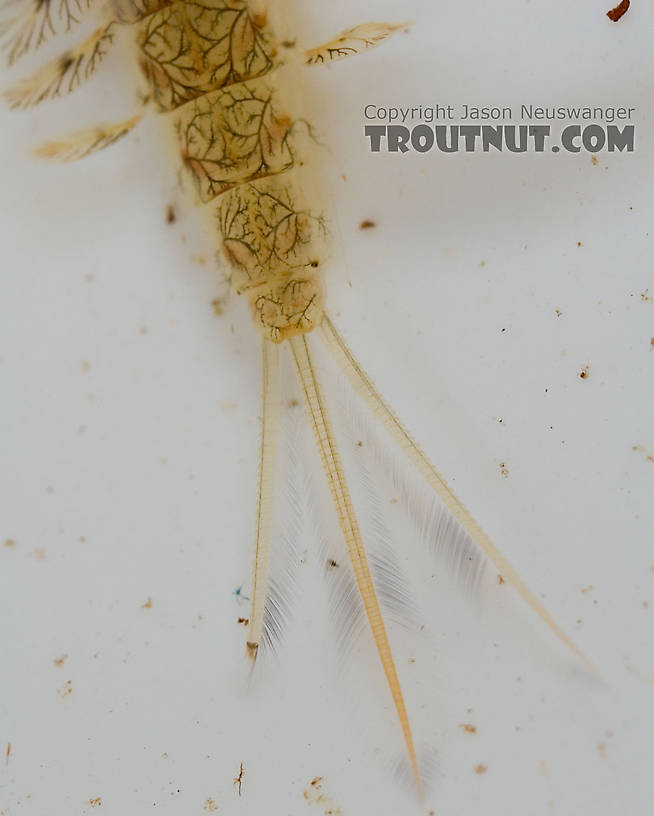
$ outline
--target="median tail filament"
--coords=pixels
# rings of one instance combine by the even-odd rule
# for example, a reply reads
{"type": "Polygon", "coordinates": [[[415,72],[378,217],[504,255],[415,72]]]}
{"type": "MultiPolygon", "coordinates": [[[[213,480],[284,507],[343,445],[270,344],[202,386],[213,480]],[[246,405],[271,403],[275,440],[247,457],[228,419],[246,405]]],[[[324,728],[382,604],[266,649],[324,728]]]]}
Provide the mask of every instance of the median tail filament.
{"type": "Polygon", "coordinates": [[[289,339],[298,377],[302,388],[315,437],[342,533],[346,544],[357,584],[402,730],[415,782],[421,801],[423,796],[421,778],[411,729],[389,641],[372,578],[370,569],[330,421],[311,357],[305,333],[289,339]]]}

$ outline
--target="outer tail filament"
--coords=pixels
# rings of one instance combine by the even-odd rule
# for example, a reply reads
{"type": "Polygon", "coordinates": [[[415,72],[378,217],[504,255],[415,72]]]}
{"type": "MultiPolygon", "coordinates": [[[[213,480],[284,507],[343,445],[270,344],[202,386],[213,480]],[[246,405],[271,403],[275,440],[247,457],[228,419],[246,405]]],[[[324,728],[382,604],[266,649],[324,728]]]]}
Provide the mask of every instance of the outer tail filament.
{"type": "Polygon", "coordinates": [[[514,587],[524,600],[559,639],[593,672],[598,671],[556,622],[544,606],[533,593],[450,488],[444,479],[427,458],[379,393],[370,379],[361,367],[327,315],[324,314],[321,325],[322,335],[332,355],[355,389],[382,423],[412,463],[436,493],[449,511],[495,566],[503,577],[514,587]]]}
{"type": "Polygon", "coordinates": [[[262,368],[263,376],[261,441],[260,448],[255,555],[249,631],[247,645],[249,655],[255,660],[262,634],[269,568],[269,544],[277,441],[279,398],[279,346],[262,337],[262,368]]]}

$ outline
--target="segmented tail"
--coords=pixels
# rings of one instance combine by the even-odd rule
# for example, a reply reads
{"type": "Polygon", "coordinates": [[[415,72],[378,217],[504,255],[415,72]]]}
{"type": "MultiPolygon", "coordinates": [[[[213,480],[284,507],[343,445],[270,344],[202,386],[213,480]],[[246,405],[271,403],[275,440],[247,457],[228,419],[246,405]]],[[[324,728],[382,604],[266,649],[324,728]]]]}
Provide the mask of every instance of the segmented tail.
{"type": "Polygon", "coordinates": [[[427,458],[379,393],[366,373],[361,367],[326,313],[321,322],[322,335],[331,354],[354,388],[381,422],[412,463],[434,490],[448,510],[495,566],[503,578],[510,583],[552,632],[593,672],[599,672],[557,623],[507,560],[500,552],[477,522],[450,488],[444,479],[427,458]]]}
{"type": "Polygon", "coordinates": [[[250,619],[247,647],[249,656],[254,660],[257,655],[263,631],[269,568],[269,544],[278,424],[279,396],[279,347],[267,339],[262,337],[262,370],[263,374],[261,440],[260,449],[257,512],[257,521],[250,619]]]}
{"type": "Polygon", "coordinates": [[[379,603],[372,579],[368,562],[336,443],[307,343],[306,335],[302,334],[289,339],[298,376],[305,398],[321,459],[355,576],[376,646],[399,719],[408,753],[415,782],[421,801],[423,796],[421,778],[409,720],[379,603]]]}

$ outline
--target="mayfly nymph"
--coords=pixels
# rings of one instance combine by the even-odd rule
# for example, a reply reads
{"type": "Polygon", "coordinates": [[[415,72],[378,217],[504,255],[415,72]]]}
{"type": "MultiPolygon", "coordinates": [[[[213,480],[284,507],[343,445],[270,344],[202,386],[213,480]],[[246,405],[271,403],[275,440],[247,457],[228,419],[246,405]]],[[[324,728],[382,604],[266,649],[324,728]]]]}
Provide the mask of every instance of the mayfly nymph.
{"type": "MultiPolygon", "coordinates": [[[[226,262],[232,290],[247,299],[254,326],[261,336],[262,372],[262,416],[254,565],[246,651],[254,661],[270,635],[265,609],[269,598],[269,548],[280,395],[280,348],[287,348],[293,361],[350,562],[402,732],[417,791],[422,799],[422,784],[417,751],[370,567],[308,337],[316,330],[351,385],[443,503],[443,507],[546,624],[577,656],[584,657],[511,567],[418,447],[356,360],[325,310],[324,272],[329,258],[329,232],[320,202],[319,181],[303,143],[312,130],[286,76],[306,65],[321,65],[370,49],[391,35],[408,29],[405,23],[370,22],[350,28],[322,45],[303,51],[288,47],[261,5],[242,0],[116,0],[105,11],[106,21],[85,40],[3,94],[11,107],[23,109],[74,90],[93,74],[111,45],[117,28],[130,25],[146,87],[141,110],[121,122],[93,127],[42,145],[37,152],[40,157],[61,160],[79,159],[115,143],[138,124],[147,109],[157,111],[172,120],[180,160],[192,178],[226,262]]],[[[76,21],[69,0],[63,0],[55,13],[51,0],[32,0],[28,5],[12,5],[1,30],[10,63],[76,21]]]]}

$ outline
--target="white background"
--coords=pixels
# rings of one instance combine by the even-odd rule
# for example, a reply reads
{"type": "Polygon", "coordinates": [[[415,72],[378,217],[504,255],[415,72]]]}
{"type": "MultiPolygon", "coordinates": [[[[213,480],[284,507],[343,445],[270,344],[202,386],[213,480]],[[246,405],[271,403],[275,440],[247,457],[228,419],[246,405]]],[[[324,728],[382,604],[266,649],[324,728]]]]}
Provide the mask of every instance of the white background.
{"type": "MultiPolygon", "coordinates": [[[[654,576],[654,272],[652,258],[654,5],[637,1],[618,25],[604,17],[608,5],[592,0],[572,4],[424,2],[312,2],[297,15],[300,43],[309,46],[365,19],[413,19],[413,29],[367,54],[306,75],[322,111],[318,123],[333,156],[331,195],[338,246],[327,280],[331,312],[366,369],[467,505],[601,672],[604,683],[585,674],[507,587],[489,583],[470,620],[442,604],[414,664],[420,677],[411,715],[419,722],[425,700],[437,701],[438,715],[428,737],[437,758],[428,803],[438,815],[645,814],[651,805],[654,576]],[[635,105],[638,148],[633,155],[550,154],[371,155],[363,135],[363,105],[467,104],[635,105]],[[359,231],[362,219],[375,220],[376,229],[359,231]]],[[[210,242],[180,192],[176,166],[160,145],[161,121],[153,118],[111,150],[74,166],[50,167],[29,162],[28,147],[83,123],[116,118],[133,110],[132,78],[118,51],[91,84],[68,100],[25,114],[1,112],[2,396],[0,555],[2,640],[0,812],[5,816],[92,813],[89,800],[101,797],[100,813],[200,814],[210,797],[224,814],[393,814],[419,812],[415,802],[384,770],[375,741],[348,714],[348,679],[335,689],[317,632],[323,611],[305,593],[298,634],[254,692],[244,688],[244,632],[235,619],[248,613],[233,592],[250,581],[259,408],[258,342],[243,303],[232,300],[220,318],[210,304],[221,291],[210,242]],[[232,783],[242,761],[246,772],[241,798],[232,783]],[[165,224],[166,204],[177,206],[178,222],[165,224]],[[308,783],[324,776],[321,803],[308,783]]],[[[367,717],[394,722],[374,654],[350,655],[368,692],[358,698],[367,717]]],[[[409,537],[397,546],[411,559],[409,537]]]]}

